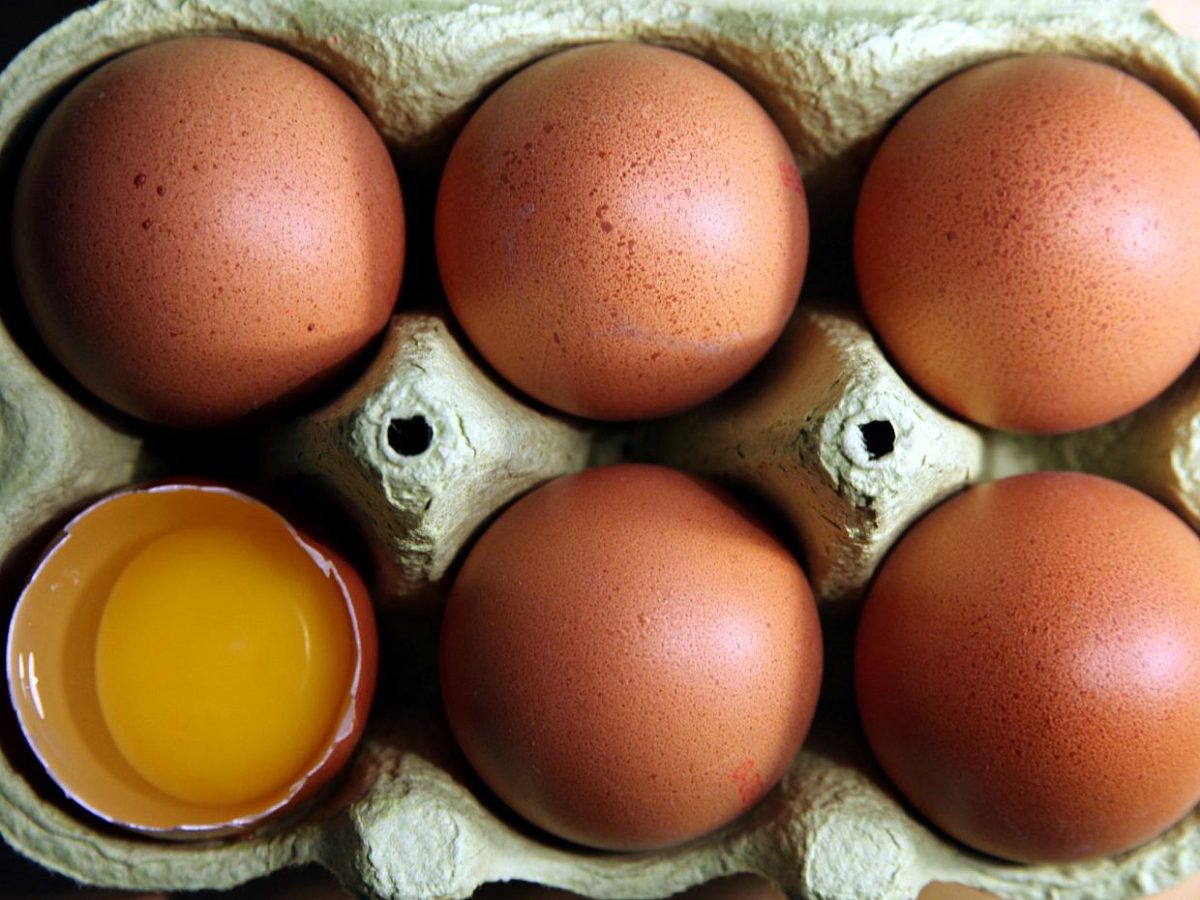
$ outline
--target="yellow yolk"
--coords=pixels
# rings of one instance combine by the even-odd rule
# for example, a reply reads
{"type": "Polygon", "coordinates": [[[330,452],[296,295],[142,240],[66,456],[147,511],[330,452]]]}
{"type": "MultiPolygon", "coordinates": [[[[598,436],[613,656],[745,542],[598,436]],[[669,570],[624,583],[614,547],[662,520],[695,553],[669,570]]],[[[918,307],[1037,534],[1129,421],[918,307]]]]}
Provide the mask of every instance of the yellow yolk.
{"type": "Polygon", "coordinates": [[[95,661],[96,685],[104,720],[119,750],[141,776],[168,795],[196,804],[219,805],[250,801],[287,788],[311,767],[329,740],[347,701],[355,653],[351,624],[341,590],[288,532],[270,533],[246,527],[212,525],[174,530],[152,541],[131,560],[113,585],[98,630],[95,661]]]}

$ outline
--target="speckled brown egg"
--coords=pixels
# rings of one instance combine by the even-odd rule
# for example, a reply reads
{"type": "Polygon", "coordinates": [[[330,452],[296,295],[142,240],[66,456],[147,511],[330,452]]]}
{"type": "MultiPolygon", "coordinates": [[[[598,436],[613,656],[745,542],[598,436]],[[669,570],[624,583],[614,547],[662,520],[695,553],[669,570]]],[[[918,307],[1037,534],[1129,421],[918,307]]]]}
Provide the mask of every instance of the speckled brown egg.
{"type": "Polygon", "coordinates": [[[979,850],[1020,861],[1068,862],[1119,853],[1146,842],[1186,814],[1200,799],[1200,538],[1174,514],[1134,489],[1087,474],[1040,472],[969,489],[923,518],[894,548],[869,592],[856,639],[856,681],[863,726],[883,770],[914,806],[949,834],[979,850]]]}
{"type": "Polygon", "coordinates": [[[285,53],[240,39],[190,38],[149,45],[123,55],[85,78],[54,110],[31,146],[17,188],[13,233],[16,275],[33,323],[53,354],[80,383],[113,406],[142,419],[174,426],[221,426],[298,395],[326,381],[383,328],[396,301],[404,255],[404,222],[399,183],[383,140],[351,98],[322,73],[285,53]]]}
{"type": "Polygon", "coordinates": [[[435,223],[438,266],[450,305],[473,344],[504,378],[537,399],[569,413],[603,419],[643,419],[682,410],[719,393],[747,372],[776,340],[797,301],[809,248],[805,193],[791,153],[774,122],[751,96],[723,72],[682,53],[646,45],[617,43],[576,48],[539,61],[505,82],[472,117],[453,148],[440,186],[435,223]]]}
{"type": "Polygon", "coordinates": [[[676,844],[721,826],[756,804],[783,775],[809,729],[819,689],[822,654],[819,622],[807,580],[789,551],[729,495],[691,476],[656,466],[623,465],[594,469],[555,481],[522,498],[489,527],[468,556],[449,597],[441,636],[440,669],[445,708],[458,742],[481,778],[514,810],[553,834],[594,847],[629,850],[676,844]]]}
{"type": "Polygon", "coordinates": [[[1125,414],[1152,398],[1182,372],[1200,349],[1200,303],[1195,302],[1200,262],[1194,246],[1200,230],[1200,141],[1193,126],[1170,102],[1143,83],[1102,63],[1067,57],[1038,56],[1003,60],[976,67],[941,84],[908,111],[884,140],[866,175],[856,216],[855,251],[858,282],[867,316],[903,371],[949,409],[986,425],[1029,432],[1062,432],[1099,424],[1125,414]]]}

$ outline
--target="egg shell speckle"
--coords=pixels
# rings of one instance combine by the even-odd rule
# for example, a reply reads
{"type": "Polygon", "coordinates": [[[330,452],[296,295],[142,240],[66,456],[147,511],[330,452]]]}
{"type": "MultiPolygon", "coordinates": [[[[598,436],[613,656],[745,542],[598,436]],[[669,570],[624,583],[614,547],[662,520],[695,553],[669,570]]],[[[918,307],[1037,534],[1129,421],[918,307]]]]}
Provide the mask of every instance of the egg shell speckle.
{"type": "Polygon", "coordinates": [[[469,555],[448,599],[442,635],[441,678],[446,709],[460,745],[480,775],[510,807],[556,835],[612,850],[670,845],[709,832],[753,806],[783,775],[808,731],[820,686],[822,653],[819,622],[807,581],[791,554],[730,497],[694,477],[655,466],[626,465],[595,469],[557,480],[520,500],[489,528],[469,555]]]}
{"type": "Polygon", "coordinates": [[[755,364],[777,338],[797,301],[808,250],[807,206],[793,157],[777,127],[753,98],[724,73],[686,54],[646,45],[617,43],[577,48],[540,60],[502,85],[474,115],[452,149],[439,192],[435,227],[439,268],[451,307],[475,346],[501,374],[525,392],[563,411],[601,419],[650,418],[690,407],[728,387],[755,364]]]}
{"type": "Polygon", "coordinates": [[[1133,489],[1091,475],[1041,472],[988,483],[952,499],[921,520],[893,550],[869,593],[858,631],[856,658],[858,701],[866,734],[885,772],[913,804],[950,835],[994,855],[1025,861],[1070,861],[1117,853],[1141,844],[1177,821],[1200,799],[1200,539],[1175,515],[1133,489]]]}
{"type": "Polygon", "coordinates": [[[225,424],[325,381],[384,327],[396,300],[404,255],[404,223],[399,184],[386,147],[366,116],[334,82],[296,58],[259,44],[233,39],[188,38],[149,45],[123,55],[86,78],[55,109],[35,140],[19,181],[14,217],[14,256],[19,285],[35,325],[52,352],[82,384],[122,411],[162,424],[188,426],[225,424]]]}
{"type": "Polygon", "coordinates": [[[1033,56],[991,62],[967,71],[936,87],[901,118],[881,146],[864,181],[856,218],[855,251],[859,287],[868,317],[901,368],[935,399],[981,424],[1020,431],[1065,432],[1112,420],[1149,400],[1179,375],[1200,350],[1200,305],[1195,302],[1195,285],[1200,282],[1200,256],[1194,248],[1200,217],[1195,197],[1200,178],[1200,138],[1182,113],[1147,85],[1110,66],[1071,57],[1033,56]]]}

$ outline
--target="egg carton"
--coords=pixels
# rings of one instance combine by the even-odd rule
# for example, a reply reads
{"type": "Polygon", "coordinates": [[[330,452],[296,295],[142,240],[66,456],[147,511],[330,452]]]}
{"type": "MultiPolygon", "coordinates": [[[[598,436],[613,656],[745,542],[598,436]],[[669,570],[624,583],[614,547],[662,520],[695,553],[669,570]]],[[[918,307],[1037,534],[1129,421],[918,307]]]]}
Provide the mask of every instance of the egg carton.
{"type": "MultiPolygon", "coordinates": [[[[1073,865],[1018,865],[975,854],[930,828],[901,802],[874,765],[856,723],[849,677],[854,622],[864,588],[890,545],[919,514],[966,484],[1023,471],[1064,467],[1103,473],[1144,489],[1200,528],[1200,366],[1140,411],[1104,427],[1058,437],[1026,437],[982,430],[948,417],[916,393],[881,352],[856,306],[849,252],[853,202],[867,162],[889,123],[931,85],[973,64],[1008,54],[1064,52],[1113,63],[1156,86],[1195,122],[1200,121],[1200,45],[1171,33],[1142,3],[999,0],[693,0],[521,0],[493,4],[443,0],[104,0],[42,35],[0,75],[0,196],[8,198],[33,131],[63,89],[88,68],[125,49],[179,34],[241,34],[304,57],[345,85],[377,125],[402,169],[414,241],[433,225],[410,214],[428,203],[451,142],[480,98],[517,68],[556,50],[588,41],[639,40],[675,47],[707,60],[744,84],[770,112],[793,149],[809,195],[814,238],[804,298],[780,343],[747,379],[709,404],[677,417],[631,427],[588,423],[547,412],[508,389],[467,346],[446,312],[435,282],[412,252],[401,304],[370,367],[343,393],[317,409],[237,437],[237,456],[254,461],[264,482],[295,486],[348,512],[374,556],[385,678],[363,743],[347,773],[304,814],[243,838],[207,843],[153,842],[116,831],[73,807],[40,775],[9,716],[0,722],[0,834],[27,857],[87,884],[134,889],[226,888],[288,866],[318,862],[362,895],[383,898],[465,898],[484,882],[521,879],[603,898],[652,898],[736,871],[764,874],[793,896],[835,900],[908,900],[930,881],[955,881],[1010,898],[1129,898],[1159,891],[1200,870],[1200,814],[1195,812],[1152,843],[1117,857],[1073,865]],[[501,507],[542,481],[592,465],[628,459],[656,461],[713,477],[762,504],[801,554],[822,611],[829,664],[817,723],[789,773],[759,806],[725,829],[677,848],[628,854],[600,853],[567,845],[524,824],[489,795],[455,748],[438,703],[435,666],[437,606],[465,546],[501,507]]],[[[33,339],[6,269],[0,333],[0,580],[8,606],[39,547],[68,513],[108,490],[181,466],[136,427],[106,412],[68,383],[33,339]]]]}

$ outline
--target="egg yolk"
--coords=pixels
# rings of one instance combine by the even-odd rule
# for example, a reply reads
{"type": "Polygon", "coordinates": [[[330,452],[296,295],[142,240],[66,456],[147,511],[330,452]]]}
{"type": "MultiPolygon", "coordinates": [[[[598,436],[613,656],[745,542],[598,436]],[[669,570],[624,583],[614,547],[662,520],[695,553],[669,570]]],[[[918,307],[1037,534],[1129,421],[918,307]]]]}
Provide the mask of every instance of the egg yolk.
{"type": "Polygon", "coordinates": [[[118,748],[136,772],[160,790],[176,798],[200,805],[240,804],[286,788],[313,765],[344,710],[352,676],[354,645],[351,625],[338,585],[288,533],[270,534],[247,527],[208,525],[173,530],[149,542],[126,566],[112,587],[99,626],[95,655],[96,688],[104,720],[118,748]]]}

